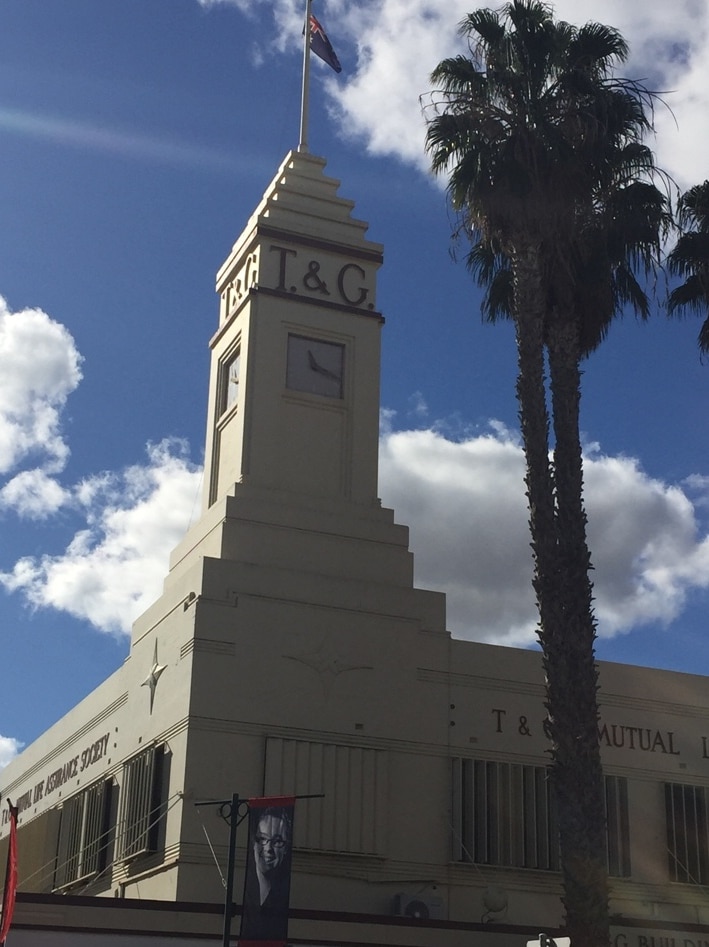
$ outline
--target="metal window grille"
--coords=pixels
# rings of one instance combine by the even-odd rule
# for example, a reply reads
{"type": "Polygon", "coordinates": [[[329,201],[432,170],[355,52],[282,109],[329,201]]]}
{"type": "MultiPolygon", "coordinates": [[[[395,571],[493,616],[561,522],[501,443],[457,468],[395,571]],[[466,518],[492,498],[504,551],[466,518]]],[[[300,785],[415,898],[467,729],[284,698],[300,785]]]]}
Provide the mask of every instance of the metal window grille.
{"type": "Polygon", "coordinates": [[[454,812],[457,823],[454,827],[454,860],[511,867],[557,870],[559,863],[557,822],[546,768],[519,764],[455,759],[454,764],[454,812]]]}
{"type": "Polygon", "coordinates": [[[627,779],[624,777],[605,775],[605,796],[607,831],[608,872],[611,877],[629,877],[631,873],[627,779]]]}
{"type": "Polygon", "coordinates": [[[161,791],[163,747],[149,748],[125,763],[123,773],[123,782],[121,796],[121,856],[124,860],[155,851],[157,847],[158,819],[161,791]]]}
{"type": "MultiPolygon", "coordinates": [[[[453,759],[453,768],[454,860],[509,867],[559,870],[560,864],[557,814],[547,767],[490,761],[453,759]]],[[[623,777],[606,777],[606,802],[608,833],[609,872],[616,876],[630,876],[630,870],[627,780],[623,777]]]]}
{"type": "Polygon", "coordinates": [[[707,795],[705,787],[668,783],[665,787],[665,799],[670,881],[704,885],[709,883],[709,855],[707,813],[707,795]]]}
{"type": "Polygon", "coordinates": [[[54,888],[60,888],[87,880],[105,868],[108,839],[111,829],[110,820],[112,788],[112,780],[105,780],[90,787],[65,802],[61,811],[54,888]]]}

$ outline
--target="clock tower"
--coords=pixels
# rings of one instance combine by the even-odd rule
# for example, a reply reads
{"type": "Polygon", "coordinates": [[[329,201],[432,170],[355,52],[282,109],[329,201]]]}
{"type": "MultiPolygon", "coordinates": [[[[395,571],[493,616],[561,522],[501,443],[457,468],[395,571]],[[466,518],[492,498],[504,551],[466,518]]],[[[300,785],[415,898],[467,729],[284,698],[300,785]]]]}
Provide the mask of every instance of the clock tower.
{"type": "Polygon", "coordinates": [[[204,511],[224,496],[238,492],[279,502],[371,505],[376,504],[381,316],[376,307],[376,272],[382,261],[382,246],[365,239],[366,224],[351,217],[353,203],[337,196],[339,182],[324,175],[324,159],[296,151],[289,153],[217,276],[220,310],[219,328],[211,342],[212,357],[205,466],[204,511]]]}
{"type": "MultiPolygon", "coordinates": [[[[415,705],[417,712],[396,740],[412,742],[440,724],[447,736],[448,704],[431,691],[410,702],[410,687],[419,666],[433,667],[448,659],[444,595],[415,588],[408,530],[377,499],[381,314],[376,305],[376,278],[383,247],[366,239],[367,225],[352,217],[353,203],[338,196],[338,182],[324,174],[325,161],[306,153],[289,153],[218,273],[219,326],[212,339],[202,515],[173,552],[162,598],[134,624],[131,658],[138,667],[176,666],[169,689],[162,674],[155,702],[155,727],[160,712],[170,717],[171,770],[190,799],[183,813],[175,897],[208,897],[212,883],[202,851],[204,843],[190,800],[220,798],[234,787],[245,797],[293,792],[328,795],[321,813],[309,817],[303,801],[296,844],[310,850],[341,848],[379,858],[384,850],[388,763],[380,747],[400,727],[402,708],[415,705]],[[311,835],[332,824],[353,841],[311,835]],[[346,803],[334,786],[349,786],[346,803]]],[[[312,904],[321,900],[324,864],[302,873],[292,895],[312,904]]]]}

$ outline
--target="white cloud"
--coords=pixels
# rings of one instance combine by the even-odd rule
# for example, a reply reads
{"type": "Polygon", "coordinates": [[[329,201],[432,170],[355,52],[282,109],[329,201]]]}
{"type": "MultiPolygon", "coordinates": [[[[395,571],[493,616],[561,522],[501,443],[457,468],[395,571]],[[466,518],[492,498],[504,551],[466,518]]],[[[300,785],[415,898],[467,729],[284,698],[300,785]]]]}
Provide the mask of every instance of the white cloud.
{"type": "MultiPolygon", "coordinates": [[[[356,5],[332,0],[320,16],[334,45],[346,68],[339,78],[322,73],[332,111],[343,135],[363,141],[370,153],[396,156],[427,171],[429,162],[423,151],[424,129],[419,97],[430,90],[429,73],[440,60],[461,50],[456,25],[475,6],[501,7],[501,2],[471,4],[468,0],[451,0],[446,5],[430,0],[364,0],[356,5]]],[[[660,164],[683,186],[703,180],[707,173],[704,159],[705,143],[709,136],[709,6],[705,0],[681,0],[669,5],[663,0],[647,0],[643,5],[606,0],[557,0],[554,6],[557,17],[579,24],[593,20],[614,26],[622,32],[631,47],[631,60],[620,70],[622,74],[646,81],[651,88],[661,93],[672,111],[660,105],[656,114],[658,134],[656,145],[660,164]]],[[[271,41],[274,48],[294,48],[301,42],[302,6],[301,0],[199,0],[205,8],[230,2],[248,16],[270,7],[276,24],[271,41]]]]}
{"type": "MultiPolygon", "coordinates": [[[[383,502],[395,509],[397,521],[410,525],[417,585],[447,592],[449,629],[458,637],[516,645],[532,643],[537,619],[531,583],[532,569],[523,481],[524,463],[518,440],[498,424],[488,433],[456,442],[433,430],[386,432],[381,445],[380,486],[383,502]]],[[[600,636],[609,637],[652,622],[667,624],[679,616],[691,589],[709,587],[709,538],[700,536],[693,505],[681,488],[648,477],[633,458],[606,457],[596,447],[585,458],[586,503],[589,519],[589,540],[593,556],[596,605],[600,636]]]]}
{"type": "Polygon", "coordinates": [[[9,592],[20,592],[31,606],[57,609],[89,622],[102,632],[128,633],[134,619],[159,596],[170,552],[185,532],[198,506],[201,471],[189,462],[184,442],[164,441],[148,447],[148,463],[130,467],[118,474],[103,474],[82,483],[73,490],[74,502],[84,506],[85,524],[75,535],[63,555],[21,558],[11,571],[0,575],[0,581],[9,592]]]}
{"type": "Polygon", "coordinates": [[[0,735],[0,771],[6,767],[19,752],[24,744],[13,738],[0,735]]]}
{"type": "MultiPolygon", "coordinates": [[[[79,384],[81,358],[68,331],[38,308],[11,312],[4,299],[0,298],[0,473],[8,472],[29,456],[36,457],[46,472],[62,471],[68,456],[68,449],[61,433],[60,414],[68,396],[79,384]]],[[[13,490],[20,491],[22,484],[16,484],[13,490]]]]}
{"type": "Polygon", "coordinates": [[[601,633],[608,636],[654,620],[667,625],[681,613],[689,588],[709,586],[709,537],[700,537],[694,506],[682,489],[648,477],[633,458],[603,456],[598,453],[586,458],[585,485],[589,518],[589,541],[594,553],[597,612],[601,625],[601,633]]]}
{"type": "Polygon", "coordinates": [[[56,479],[38,468],[19,473],[0,489],[0,509],[12,509],[18,516],[36,520],[44,520],[53,515],[71,499],[71,493],[63,488],[56,479]]]}

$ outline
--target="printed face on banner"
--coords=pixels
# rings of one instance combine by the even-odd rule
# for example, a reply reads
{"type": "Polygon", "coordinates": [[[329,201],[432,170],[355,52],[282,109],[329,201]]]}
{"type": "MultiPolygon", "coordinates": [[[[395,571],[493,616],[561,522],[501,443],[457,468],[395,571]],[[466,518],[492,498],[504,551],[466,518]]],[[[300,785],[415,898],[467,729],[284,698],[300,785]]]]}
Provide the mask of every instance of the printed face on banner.
{"type": "Polygon", "coordinates": [[[291,826],[287,819],[274,813],[262,817],[258,823],[254,837],[254,856],[257,868],[263,875],[276,875],[282,868],[285,861],[290,858],[291,842],[290,834],[291,826]]]}

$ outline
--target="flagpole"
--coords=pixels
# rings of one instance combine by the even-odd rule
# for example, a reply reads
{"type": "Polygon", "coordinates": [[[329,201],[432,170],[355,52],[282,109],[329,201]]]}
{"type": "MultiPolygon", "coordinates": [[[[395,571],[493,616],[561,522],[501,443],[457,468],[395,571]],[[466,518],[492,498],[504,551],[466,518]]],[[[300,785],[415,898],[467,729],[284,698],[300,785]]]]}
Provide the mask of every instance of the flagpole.
{"type": "Polygon", "coordinates": [[[300,128],[300,138],[298,148],[299,152],[308,152],[308,145],[307,141],[308,133],[309,91],[310,53],[310,26],[311,4],[312,0],[306,0],[304,32],[303,71],[302,82],[301,115],[300,128]]]}

